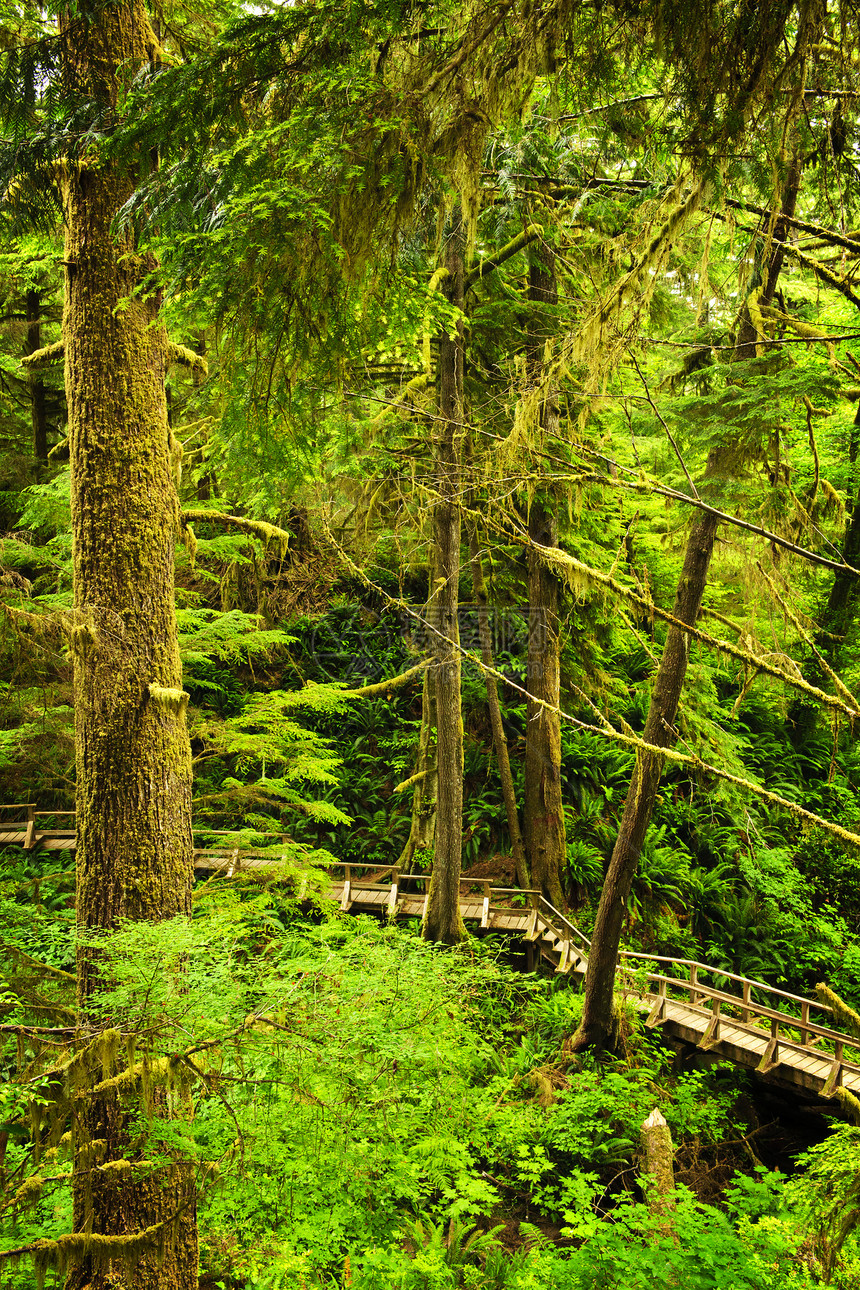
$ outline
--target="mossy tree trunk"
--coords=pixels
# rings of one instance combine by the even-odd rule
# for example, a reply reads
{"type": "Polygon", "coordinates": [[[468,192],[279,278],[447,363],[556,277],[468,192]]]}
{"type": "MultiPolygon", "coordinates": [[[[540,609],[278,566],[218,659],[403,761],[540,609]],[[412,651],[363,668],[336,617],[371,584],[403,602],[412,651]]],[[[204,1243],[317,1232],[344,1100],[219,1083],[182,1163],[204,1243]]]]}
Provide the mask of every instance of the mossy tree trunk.
{"type": "MultiPolygon", "coordinates": [[[[72,486],[75,610],[72,649],[74,658],[77,780],[77,920],[82,930],[114,928],[120,919],[159,920],[190,911],[193,858],[191,832],[191,762],[175,622],[173,564],[180,511],[171,470],[165,395],[166,337],[154,295],[138,290],[155,263],[137,255],[131,234],[112,235],[112,221],[134,186],[130,171],[85,157],[67,165],[63,178],[66,284],[63,329],[72,486]]],[[[146,1156],[133,1110],[114,1094],[88,1098],[77,1128],[73,1189],[75,1231],[124,1236],[157,1226],[150,1249],[135,1254],[133,1265],[117,1258],[105,1265],[93,1252],[76,1257],[68,1271],[67,1290],[189,1290],[197,1285],[197,1243],[194,1180],[181,1164],[127,1171],[93,1170],[94,1163],[146,1156]]],[[[108,115],[118,109],[119,81],[145,61],[152,33],[141,0],[121,0],[108,6],[89,6],[62,23],[66,87],[97,100],[108,115]]],[[[85,939],[78,953],[78,995],[82,1021],[97,1020],[91,1001],[103,968],[98,955],[85,939]]]]}
{"type": "Polygon", "coordinates": [[[398,868],[405,870],[412,866],[416,854],[421,864],[432,851],[435,839],[437,788],[437,726],[435,677],[429,668],[424,675],[422,695],[422,710],[410,831],[407,841],[398,860],[398,868]]]}
{"type": "MultiPolygon", "coordinates": [[[[528,691],[525,761],[524,835],[532,882],[556,908],[563,910],[566,906],[562,885],[562,874],[566,856],[565,822],[561,783],[561,733],[559,716],[560,682],[559,582],[533,545],[528,554],[529,586],[528,691]]],[[[548,548],[557,545],[554,518],[538,502],[533,502],[529,516],[529,535],[532,542],[548,548]]]]}
{"type": "MultiPolygon", "coordinates": [[[[641,750],[637,757],[609,867],[604,882],[592,937],[586,977],[584,1010],[581,1024],[570,1045],[572,1052],[591,1046],[606,1047],[614,1042],[613,1000],[617,957],[629,893],[657,795],[662,769],[661,757],[641,750]]],[[[682,628],[670,626],[654,685],[643,735],[645,743],[668,748],[675,739],[674,723],[687,669],[690,637],[682,628]]],[[[682,623],[695,625],[706,583],[718,525],[714,516],[701,512],[692,527],[672,615],[682,623]]]]}
{"type": "MultiPolygon", "coordinates": [[[[531,545],[528,558],[529,617],[528,652],[528,693],[525,762],[524,838],[532,882],[559,910],[566,907],[561,883],[566,857],[565,819],[561,785],[561,730],[559,713],[560,689],[559,581],[550,567],[541,559],[540,552],[531,545]]],[[[543,246],[533,252],[529,269],[529,300],[538,306],[555,306],[558,300],[554,256],[550,249],[543,246]]],[[[557,545],[556,522],[546,504],[533,500],[529,512],[529,535],[531,542],[548,548],[557,545]]],[[[529,360],[535,380],[542,372],[545,344],[551,333],[550,320],[538,308],[529,328],[529,360]]],[[[557,393],[551,387],[546,393],[539,411],[540,429],[555,435],[558,427],[557,393]]]]}
{"type": "MultiPolygon", "coordinates": [[[[37,368],[29,374],[33,455],[37,463],[47,462],[48,454],[47,432],[48,428],[46,391],[44,382],[37,368]]],[[[26,293],[25,306],[27,329],[24,351],[25,355],[34,354],[42,348],[42,300],[40,292],[34,287],[30,287],[26,293]]]]}
{"type": "MultiPolygon", "coordinates": [[[[463,738],[461,703],[461,671],[458,622],[460,557],[460,501],[463,418],[464,332],[460,324],[454,336],[442,335],[439,347],[439,414],[434,445],[434,472],[437,497],[433,514],[435,576],[428,607],[435,661],[432,667],[437,709],[437,804],[435,850],[428,905],[422,931],[427,939],[448,944],[458,943],[466,934],[459,906],[459,886],[462,852],[463,738]]],[[[464,294],[464,232],[460,206],[456,206],[447,233],[445,265],[447,269],[446,292],[450,301],[462,310],[464,294]]]]}
{"type": "MultiPolygon", "coordinates": [[[[520,828],[515,791],[496,680],[488,673],[484,673],[488,709],[508,826],[512,853],[516,868],[517,880],[521,888],[527,888],[530,884],[524,844],[520,828]]],[[[469,543],[473,588],[477,609],[482,662],[488,667],[494,667],[492,636],[489,618],[487,593],[480,547],[475,525],[469,525],[469,543]]]]}

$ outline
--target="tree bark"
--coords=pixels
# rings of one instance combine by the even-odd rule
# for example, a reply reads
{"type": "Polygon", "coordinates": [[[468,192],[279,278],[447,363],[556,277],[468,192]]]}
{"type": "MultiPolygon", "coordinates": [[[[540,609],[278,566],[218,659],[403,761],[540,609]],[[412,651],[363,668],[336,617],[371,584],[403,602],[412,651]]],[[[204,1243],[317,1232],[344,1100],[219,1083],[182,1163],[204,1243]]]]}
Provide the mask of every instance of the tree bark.
{"type": "MultiPolygon", "coordinates": [[[[507,740],[504,729],[496,679],[485,672],[487,702],[511,845],[519,886],[524,889],[530,886],[530,881],[523,839],[520,829],[515,790],[510,764],[507,740]]],[[[469,542],[473,587],[477,610],[482,662],[488,667],[494,667],[494,659],[487,601],[487,594],[480,548],[475,526],[469,525],[469,542]]]]}
{"type": "MultiPolygon", "coordinates": [[[[154,295],[139,288],[156,263],[137,254],[131,234],[112,236],[112,220],[133,189],[133,174],[87,156],[66,164],[63,176],[66,282],[63,329],[72,486],[75,616],[71,645],[74,661],[77,781],[77,918],[80,929],[111,929],[121,920],[159,920],[190,911],[193,859],[191,831],[191,764],[174,607],[173,560],[180,513],[171,468],[165,393],[167,342],[154,295]]],[[[113,1093],[85,1099],[76,1130],[73,1186],[75,1231],[123,1236],[162,1224],[160,1232],[132,1261],[99,1259],[97,1252],[76,1255],[69,1268],[66,1290],[191,1290],[198,1282],[194,1176],[181,1164],[127,1171],[93,1170],[94,1161],[141,1159],[139,1111],[113,1093]]],[[[66,86],[99,101],[108,113],[117,108],[119,79],[146,60],[151,31],[141,0],[121,0],[61,18],[66,86]]],[[[82,1022],[98,1021],[91,1000],[104,969],[97,952],[85,939],[78,951],[78,999],[82,1022]]]]}
{"type": "Polygon", "coordinates": [[[674,1230],[674,1214],[676,1208],[673,1147],[670,1129],[662,1113],[656,1107],[641,1125],[640,1136],[644,1159],[644,1173],[651,1179],[647,1195],[648,1205],[651,1212],[659,1221],[658,1230],[664,1235],[677,1237],[674,1230]]]}
{"type": "MultiPolygon", "coordinates": [[[[525,769],[524,838],[532,881],[558,910],[567,909],[561,879],[566,861],[565,819],[561,785],[561,720],[557,712],[560,702],[560,679],[559,582],[554,572],[543,562],[538,551],[530,547],[528,561],[529,617],[527,680],[530,697],[527,706],[525,769]]],[[[554,253],[543,245],[533,253],[529,269],[529,300],[536,304],[554,306],[558,301],[554,253]]],[[[529,536],[534,544],[556,546],[556,522],[546,505],[534,500],[529,510],[529,536]]],[[[528,361],[535,381],[542,375],[544,348],[552,330],[538,313],[529,324],[528,361]]],[[[555,389],[548,390],[539,412],[540,429],[555,435],[558,427],[558,404],[555,389]]]]}
{"type": "MultiPolygon", "coordinates": [[[[464,332],[460,323],[454,336],[442,335],[439,347],[439,416],[434,447],[434,467],[437,495],[433,518],[435,586],[431,588],[430,615],[435,661],[431,668],[435,681],[438,729],[438,772],[436,840],[427,911],[422,930],[426,939],[454,945],[467,935],[459,907],[459,885],[462,850],[463,738],[461,706],[461,672],[458,622],[460,555],[460,495],[463,416],[464,332]]],[[[446,289],[450,302],[463,310],[464,235],[461,209],[456,205],[448,232],[445,265],[448,270],[446,289]]]]}
{"type": "MultiPolygon", "coordinates": [[[[33,456],[38,463],[46,463],[48,458],[47,429],[47,404],[45,386],[37,368],[28,374],[30,392],[33,456]]],[[[24,349],[25,355],[35,354],[42,346],[41,316],[42,304],[40,293],[34,286],[26,291],[26,301],[27,335],[24,349]]]]}
{"type": "Polygon", "coordinates": [[[416,854],[422,859],[429,856],[434,847],[437,803],[437,724],[435,678],[431,668],[425,671],[422,694],[422,712],[410,830],[409,836],[397,863],[399,869],[406,870],[411,866],[416,854]]]}
{"type": "MultiPolygon", "coordinates": [[[[561,877],[566,858],[565,820],[561,784],[561,730],[559,714],[560,684],[559,585],[555,575],[544,563],[538,551],[530,547],[528,556],[529,582],[528,689],[525,765],[524,834],[532,881],[558,910],[566,909],[561,877]],[[556,711],[548,710],[543,703],[550,704],[556,711]]],[[[541,546],[556,546],[555,522],[542,506],[534,501],[529,514],[529,537],[541,546]]]]}
{"type": "MultiPolygon", "coordinates": [[[[602,890],[595,923],[587,969],[584,1009],[581,1024],[570,1044],[571,1051],[613,1045],[614,1039],[613,999],[616,964],[626,904],[657,794],[662,768],[661,758],[639,751],[625,803],[618,834],[602,890]]],[[[670,627],[656,677],[643,734],[644,741],[659,747],[670,747],[675,737],[674,723],[687,668],[690,639],[680,628],[670,627]]],[[[702,512],[693,523],[673,609],[674,617],[691,626],[695,624],[705,587],[718,524],[714,516],[702,512]]]]}

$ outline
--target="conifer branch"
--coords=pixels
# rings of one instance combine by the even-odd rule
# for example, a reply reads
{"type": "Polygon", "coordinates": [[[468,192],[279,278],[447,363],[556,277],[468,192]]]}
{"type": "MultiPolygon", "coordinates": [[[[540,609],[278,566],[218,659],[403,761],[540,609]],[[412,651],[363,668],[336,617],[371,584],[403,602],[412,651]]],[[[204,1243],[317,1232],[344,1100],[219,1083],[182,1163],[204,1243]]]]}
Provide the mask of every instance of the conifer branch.
{"type": "Polygon", "coordinates": [[[168,363],[180,365],[204,377],[208,376],[208,363],[205,357],[186,347],[173,342],[168,342],[168,363]]]}
{"type": "Polygon", "coordinates": [[[467,290],[492,272],[503,263],[515,255],[543,235],[543,227],[538,224],[529,224],[526,228],[491,257],[480,262],[470,269],[464,280],[464,290],[467,290]]]}
{"type": "Polygon", "coordinates": [[[744,212],[750,212],[768,220],[778,219],[781,223],[834,245],[841,247],[860,255],[860,241],[840,234],[830,229],[789,216],[782,212],[775,213],[769,209],[735,199],[724,198],[726,206],[744,212]]]}
{"type": "Polygon", "coordinates": [[[517,540],[523,545],[535,549],[548,564],[564,570],[575,580],[578,576],[603,586],[613,593],[633,603],[645,613],[653,616],[687,634],[701,643],[781,681],[806,694],[824,706],[831,707],[853,720],[860,716],[860,710],[852,696],[851,706],[842,700],[825,692],[805,681],[799,672],[794,675],[770,660],[773,656],[760,656],[682,622],[643,595],[628,588],[609,575],[597,570],[558,548],[544,548],[534,543],[525,535],[518,535],[517,540]]]}
{"type": "MultiPolygon", "coordinates": [[[[554,477],[560,481],[597,483],[605,486],[661,496],[677,501],[712,515],[720,521],[765,539],[769,542],[816,565],[860,579],[860,570],[844,561],[833,560],[791,541],[772,531],[712,506],[708,503],[651,480],[641,478],[637,472],[627,468],[605,454],[578,444],[575,449],[606,463],[619,471],[634,475],[634,479],[627,480],[593,472],[559,474],[554,477]]],[[[546,451],[532,448],[532,453],[541,459],[554,462],[569,472],[570,463],[546,451]]],[[[504,442],[503,437],[481,429],[479,433],[498,442],[504,442]]],[[[559,443],[567,442],[558,438],[559,443]]]]}

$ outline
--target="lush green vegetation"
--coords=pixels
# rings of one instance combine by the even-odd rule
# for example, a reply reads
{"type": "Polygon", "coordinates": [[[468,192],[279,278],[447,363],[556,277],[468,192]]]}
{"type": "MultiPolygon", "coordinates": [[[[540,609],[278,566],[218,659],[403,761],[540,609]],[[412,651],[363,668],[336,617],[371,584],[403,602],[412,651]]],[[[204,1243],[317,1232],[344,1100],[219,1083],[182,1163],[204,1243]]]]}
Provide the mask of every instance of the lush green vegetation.
{"type": "MultiPolygon", "coordinates": [[[[200,1285],[206,1289],[631,1290],[648,1287],[853,1287],[860,1278],[860,1130],[839,1120],[778,1170],[749,1079],[730,1067],[685,1065],[629,1011],[612,1043],[582,1052],[583,999],[570,981],[524,972],[515,940],[462,934],[457,908],[413,926],[341,915],[329,898],[330,874],[347,863],[410,867],[434,885],[467,872],[512,887],[523,874],[601,939],[605,875],[632,854],[621,929],[627,948],[698,961],[809,997],[821,981],[860,1010],[860,760],[854,738],[860,672],[858,455],[856,14],[850,4],[371,5],[144,7],[121,0],[147,37],[123,48],[100,5],[32,7],[0,0],[0,383],[0,770],[3,800],[80,813],[78,884],[72,852],[0,852],[0,1182],[2,1283],[23,1290],[44,1274],[98,1290],[135,1285],[133,1258],[176,1245],[193,1211],[111,1227],[111,1204],[193,1182],[200,1222],[200,1285]],[[126,277],[109,326],[149,309],[158,406],[146,428],[169,489],[154,486],[176,556],[159,585],[177,615],[158,645],[182,660],[182,691],[140,646],[151,606],[122,600],[147,562],[117,556],[132,494],[107,497],[92,462],[124,463],[132,425],[112,430],[75,360],[89,327],[74,290],[90,246],[126,277]],[[201,877],[129,920],[120,899],[95,916],[81,874],[100,845],[115,892],[145,891],[147,875],[111,852],[182,799],[166,764],[145,823],[132,777],[93,781],[89,752],[113,722],[137,731],[135,702],[81,698],[108,647],[118,676],[141,679],[139,706],[191,756],[194,842],[262,854],[271,868],[201,877]],[[668,1218],[642,1173],[641,1122],[657,1106],[671,1126],[679,1186],[668,1218]],[[93,1129],[101,1105],[117,1110],[120,1155],[93,1129]],[[107,594],[81,560],[85,536],[115,582],[107,594]],[[678,609],[701,543],[709,543],[691,612],[678,609]],[[99,183],[116,198],[99,225],[87,194],[99,183]]],[[[138,368],[107,342],[91,365],[118,400],[138,368]]],[[[189,1290],[150,1263],[142,1290],[189,1290]]],[[[189,876],[191,821],[184,800],[176,813],[189,876]]]]}

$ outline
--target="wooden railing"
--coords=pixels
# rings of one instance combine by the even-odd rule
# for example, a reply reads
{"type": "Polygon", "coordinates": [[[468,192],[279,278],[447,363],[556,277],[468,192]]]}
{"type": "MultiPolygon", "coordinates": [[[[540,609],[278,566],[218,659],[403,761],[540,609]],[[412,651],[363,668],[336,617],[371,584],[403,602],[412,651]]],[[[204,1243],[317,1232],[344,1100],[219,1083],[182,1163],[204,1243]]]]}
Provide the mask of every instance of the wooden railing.
{"type": "MultiPolygon", "coordinates": [[[[350,862],[336,865],[331,868],[342,869],[344,874],[340,907],[346,911],[361,892],[388,892],[383,905],[394,911],[404,883],[411,882],[425,887],[422,917],[426,915],[429,899],[430,874],[422,873],[403,873],[397,865],[385,866],[370,863],[350,862]],[[374,881],[362,881],[354,877],[354,873],[367,871],[374,873],[374,881]],[[383,881],[388,875],[390,880],[383,881]]],[[[478,888],[476,900],[481,909],[481,927],[489,927],[491,913],[511,913],[511,904],[493,904],[493,896],[518,896],[533,900],[541,894],[531,889],[495,887],[489,880],[461,877],[459,881],[462,902],[468,901],[468,894],[463,894],[463,888],[478,888]]]]}
{"type": "Polygon", "coordinates": [[[3,833],[18,831],[15,826],[23,826],[24,838],[22,844],[25,849],[30,850],[40,838],[46,836],[58,839],[68,839],[70,843],[74,841],[76,831],[74,823],[76,812],[61,810],[39,811],[34,803],[0,804],[0,837],[3,833]],[[51,827],[47,821],[72,820],[72,827],[63,827],[55,824],[51,827]],[[12,818],[6,817],[5,812],[15,812],[12,818]]]}
{"type": "MultiPolygon", "coordinates": [[[[752,1041],[746,1046],[756,1052],[765,1044],[757,1069],[764,1074],[780,1063],[782,1051],[815,1057],[830,1064],[821,1095],[831,1097],[847,1072],[860,1079],[860,1042],[829,1024],[834,1012],[824,1004],[699,961],[620,951],[618,970],[620,992],[649,1007],[648,1024],[655,1027],[669,1020],[669,1004],[679,1004],[698,1020],[700,1049],[711,1049],[724,1039],[723,1027],[729,1025],[733,1042],[740,1036],[752,1041]]],[[[476,905],[481,928],[490,927],[492,915],[525,915],[524,940],[532,943],[546,940],[558,972],[585,975],[591,943],[582,931],[537,890],[494,886],[488,879],[460,877],[460,907],[476,905]],[[520,911],[510,901],[517,896],[527,903],[520,911]]],[[[426,915],[429,898],[429,874],[403,872],[396,864],[388,866],[348,861],[330,867],[343,872],[340,905],[344,911],[361,902],[362,893],[384,893],[384,899],[372,903],[394,915],[406,883],[421,889],[410,894],[424,897],[421,914],[426,915]]],[[[56,820],[74,820],[75,811],[37,811],[34,803],[0,805],[0,832],[23,834],[22,845],[30,850],[43,838],[74,839],[74,829],[57,827],[56,820]],[[40,830],[40,821],[55,822],[40,830]]],[[[227,877],[240,868],[242,858],[271,859],[271,852],[218,845],[201,853],[225,861],[227,877]]],[[[237,841],[242,835],[201,830],[207,834],[237,841]]],[[[284,834],[266,835],[287,841],[284,834]]]]}
{"type": "Polygon", "coordinates": [[[702,962],[621,951],[619,967],[621,993],[651,1003],[648,1023],[657,1026],[667,1019],[667,1004],[675,1000],[709,1019],[698,1046],[707,1051],[722,1040],[722,1025],[728,1022],[736,1033],[767,1043],[757,1068],[762,1074],[779,1064],[781,1049],[829,1060],[831,1067],[821,1094],[831,1096],[847,1071],[860,1077],[860,1041],[826,1024],[834,1012],[827,1005],[702,962]],[[722,986],[723,981],[740,987],[735,994],[722,986]],[[713,985],[702,977],[716,979],[713,985]],[[684,970],[684,976],[676,975],[679,968],[684,970]],[[651,964],[658,970],[647,970],[651,964]]]}

